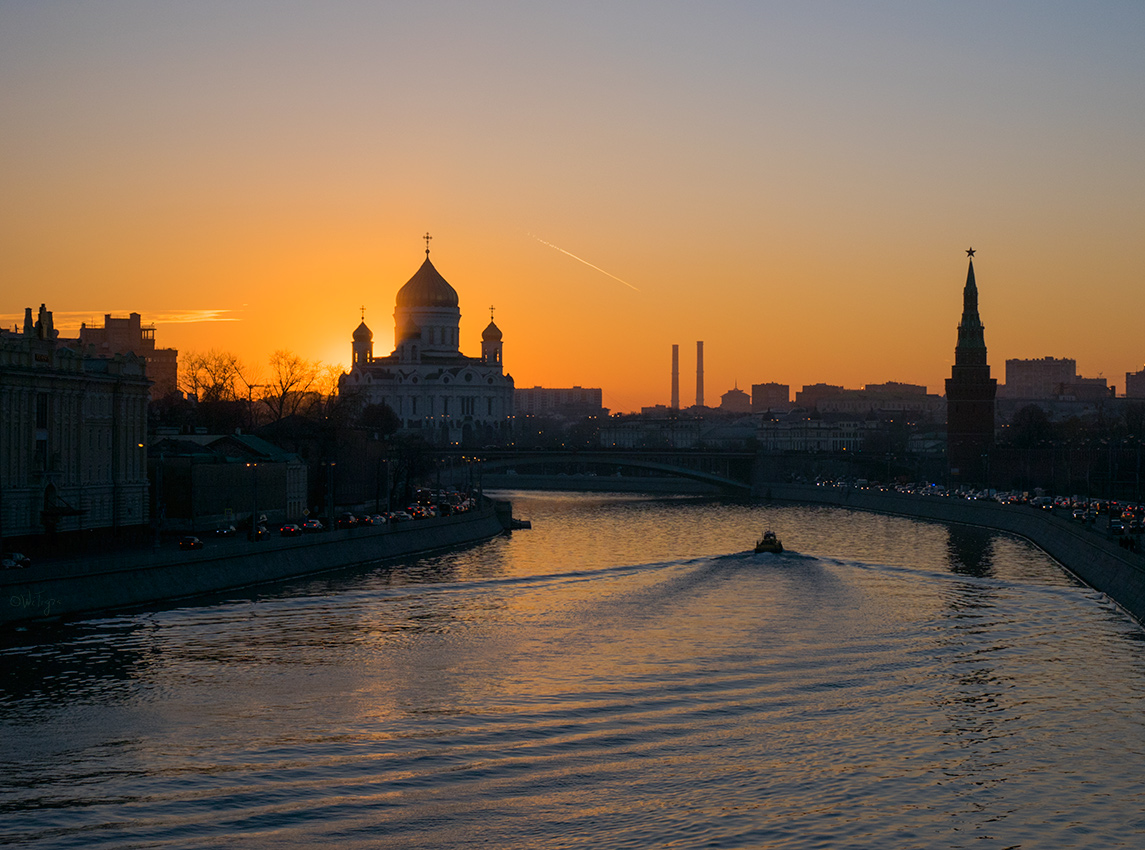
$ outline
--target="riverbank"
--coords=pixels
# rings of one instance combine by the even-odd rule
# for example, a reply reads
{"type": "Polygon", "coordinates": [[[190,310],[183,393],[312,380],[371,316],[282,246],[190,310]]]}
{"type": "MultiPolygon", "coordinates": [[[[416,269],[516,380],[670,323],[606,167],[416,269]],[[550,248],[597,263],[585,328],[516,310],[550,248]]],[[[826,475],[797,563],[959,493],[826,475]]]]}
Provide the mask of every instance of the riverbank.
{"type": "Polygon", "coordinates": [[[1024,505],[1004,505],[997,502],[898,494],[884,491],[791,484],[758,484],[755,495],[767,500],[825,504],[910,517],[981,526],[1016,534],[1031,541],[1085,583],[1106,594],[1140,622],[1145,623],[1145,558],[1122,548],[1108,538],[1054,513],[1024,505]]]}
{"type": "Polygon", "coordinates": [[[293,538],[276,537],[256,542],[240,539],[207,539],[203,549],[184,551],[169,543],[160,549],[137,550],[36,564],[27,569],[0,571],[0,625],[141,606],[155,602],[176,600],[298,577],[356,565],[416,555],[475,543],[504,532],[501,515],[510,511],[491,502],[481,508],[461,514],[387,525],[355,528],[293,538]]]}

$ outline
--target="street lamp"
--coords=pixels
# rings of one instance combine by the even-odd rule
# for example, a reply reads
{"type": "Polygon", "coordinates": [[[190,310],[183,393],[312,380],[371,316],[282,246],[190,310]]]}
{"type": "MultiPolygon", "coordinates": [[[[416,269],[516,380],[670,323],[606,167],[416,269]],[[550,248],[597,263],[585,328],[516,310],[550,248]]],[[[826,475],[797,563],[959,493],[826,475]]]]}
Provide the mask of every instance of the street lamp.
{"type": "MultiPolygon", "coordinates": [[[[154,536],[154,549],[160,549],[161,531],[165,508],[163,497],[163,471],[165,456],[162,449],[159,454],[158,463],[156,469],[155,497],[154,536]]],[[[189,471],[193,476],[193,468],[189,467],[189,471]]]]}
{"type": "Polygon", "coordinates": [[[248,392],[248,432],[253,433],[254,429],[253,400],[253,388],[265,388],[270,385],[251,384],[247,384],[248,392]]]}
{"type": "Polygon", "coordinates": [[[252,470],[252,492],[250,540],[254,541],[259,539],[257,531],[258,524],[257,519],[257,470],[258,464],[254,462],[250,462],[245,465],[252,470]]]}

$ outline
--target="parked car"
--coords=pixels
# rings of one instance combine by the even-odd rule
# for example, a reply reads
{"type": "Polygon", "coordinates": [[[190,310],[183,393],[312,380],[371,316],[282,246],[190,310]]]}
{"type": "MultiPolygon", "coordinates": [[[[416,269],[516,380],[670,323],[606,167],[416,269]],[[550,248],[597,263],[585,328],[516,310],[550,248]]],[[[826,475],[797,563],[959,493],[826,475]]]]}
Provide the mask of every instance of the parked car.
{"type": "Polygon", "coordinates": [[[286,537],[302,536],[303,530],[299,525],[292,523],[282,524],[279,530],[281,536],[286,537]]]}
{"type": "Polygon", "coordinates": [[[186,536],[179,538],[177,542],[179,549],[184,550],[194,550],[203,548],[203,543],[198,537],[192,536],[186,536]]]}
{"type": "Polygon", "coordinates": [[[0,560],[0,566],[5,569],[17,569],[26,568],[31,566],[31,560],[26,556],[20,553],[13,552],[5,555],[0,560]]]}

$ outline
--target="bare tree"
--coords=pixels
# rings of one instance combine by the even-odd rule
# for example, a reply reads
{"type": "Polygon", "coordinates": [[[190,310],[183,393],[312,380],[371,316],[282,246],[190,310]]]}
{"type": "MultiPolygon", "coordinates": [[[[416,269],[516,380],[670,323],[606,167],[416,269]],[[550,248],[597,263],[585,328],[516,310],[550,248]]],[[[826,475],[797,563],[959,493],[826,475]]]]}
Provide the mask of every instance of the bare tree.
{"type": "Polygon", "coordinates": [[[207,352],[189,352],[179,359],[180,371],[179,385],[181,390],[201,402],[237,401],[240,397],[240,387],[243,383],[243,363],[234,353],[212,349],[207,352]]]}
{"type": "Polygon", "coordinates": [[[279,349],[270,358],[270,377],[265,385],[262,400],[269,412],[271,421],[277,421],[303,411],[312,404],[322,375],[322,364],[318,361],[307,361],[291,351],[279,349]]]}
{"type": "Polygon", "coordinates": [[[315,402],[306,409],[306,414],[315,419],[341,422],[349,415],[349,411],[359,409],[356,399],[350,400],[345,396],[340,395],[338,383],[345,370],[342,364],[319,364],[318,374],[311,397],[315,402]]]}

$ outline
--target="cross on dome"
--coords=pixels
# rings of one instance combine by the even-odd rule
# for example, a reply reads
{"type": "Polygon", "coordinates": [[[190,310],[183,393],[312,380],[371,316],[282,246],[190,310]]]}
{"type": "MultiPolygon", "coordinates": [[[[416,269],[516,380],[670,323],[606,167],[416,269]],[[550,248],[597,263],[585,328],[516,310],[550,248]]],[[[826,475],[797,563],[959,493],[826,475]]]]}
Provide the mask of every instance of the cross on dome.
{"type": "Polygon", "coordinates": [[[428,230],[422,238],[426,241],[426,248],[425,252],[428,258],[430,253],[430,249],[429,244],[432,238],[428,230]]]}

